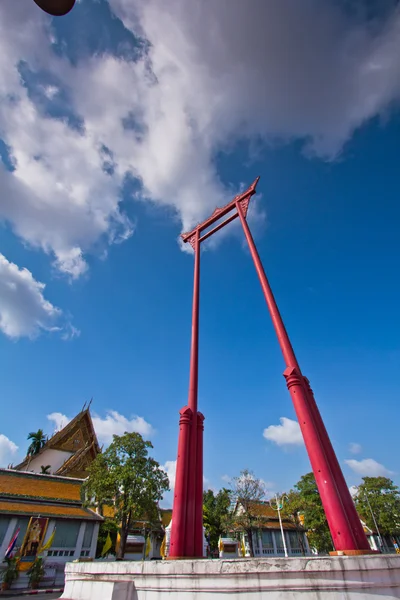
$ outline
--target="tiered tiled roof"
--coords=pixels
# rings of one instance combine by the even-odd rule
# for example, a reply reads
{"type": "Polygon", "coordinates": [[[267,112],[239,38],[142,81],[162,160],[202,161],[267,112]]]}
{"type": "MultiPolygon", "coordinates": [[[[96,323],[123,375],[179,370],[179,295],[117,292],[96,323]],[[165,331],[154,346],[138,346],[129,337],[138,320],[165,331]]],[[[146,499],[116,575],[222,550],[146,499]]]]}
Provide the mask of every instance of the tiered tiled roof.
{"type": "MultiPolygon", "coordinates": [[[[272,508],[269,502],[258,502],[254,501],[249,503],[249,507],[251,511],[251,514],[259,518],[261,527],[267,529],[280,529],[279,518],[277,511],[272,508]]],[[[290,520],[282,516],[282,522],[284,530],[289,530],[296,529],[295,524],[290,520]]],[[[238,510],[238,505],[242,504],[238,500],[235,510],[238,510]]]]}
{"type": "Polygon", "coordinates": [[[83,507],[81,497],[81,488],[82,480],[50,475],[43,475],[6,469],[0,469],[0,514],[38,516],[47,516],[51,517],[102,520],[102,518],[93,511],[83,507]]]}

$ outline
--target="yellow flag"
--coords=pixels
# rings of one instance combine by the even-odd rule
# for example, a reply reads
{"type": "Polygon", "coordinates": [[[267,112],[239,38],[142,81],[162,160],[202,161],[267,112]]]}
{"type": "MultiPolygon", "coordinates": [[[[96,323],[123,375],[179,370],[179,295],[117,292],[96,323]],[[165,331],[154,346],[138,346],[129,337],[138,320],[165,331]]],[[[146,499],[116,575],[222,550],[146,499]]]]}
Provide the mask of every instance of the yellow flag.
{"type": "Polygon", "coordinates": [[[109,532],[108,534],[102,550],[101,555],[102,556],[106,555],[112,547],[112,542],[111,537],[109,532]]]}
{"type": "Polygon", "coordinates": [[[150,535],[147,537],[146,546],[145,556],[148,557],[150,553],[151,549],[151,544],[150,535]]]}
{"type": "Polygon", "coordinates": [[[51,547],[53,543],[56,531],[56,529],[54,529],[47,542],[41,547],[40,551],[49,550],[51,547]]]}
{"type": "Polygon", "coordinates": [[[244,541],[244,539],[242,539],[241,548],[242,553],[242,557],[245,557],[246,555],[246,549],[244,541]]]}
{"type": "Polygon", "coordinates": [[[166,534],[165,534],[161,545],[160,552],[162,558],[164,559],[166,556],[166,534]]]}
{"type": "Polygon", "coordinates": [[[224,545],[221,537],[220,536],[218,544],[218,548],[220,552],[223,552],[224,548],[224,545]]]}

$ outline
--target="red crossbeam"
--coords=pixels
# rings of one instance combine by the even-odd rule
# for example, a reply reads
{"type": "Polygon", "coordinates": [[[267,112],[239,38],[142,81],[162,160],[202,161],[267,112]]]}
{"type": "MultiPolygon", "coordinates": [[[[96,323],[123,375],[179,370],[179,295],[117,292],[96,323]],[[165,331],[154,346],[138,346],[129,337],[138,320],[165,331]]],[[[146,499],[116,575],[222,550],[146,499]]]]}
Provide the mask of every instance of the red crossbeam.
{"type": "MultiPolygon", "coordinates": [[[[236,196],[227,204],[221,208],[216,208],[210,217],[201,223],[195,226],[193,230],[189,232],[181,234],[181,237],[184,243],[190,242],[191,238],[195,235],[198,230],[200,233],[209,227],[228,213],[235,208],[238,202],[240,203],[249,198],[256,193],[256,187],[260,178],[258,176],[245,192],[236,196]]],[[[234,220],[239,215],[236,213],[217,226],[212,230],[199,239],[200,242],[204,240],[227,224],[234,220]]]]}

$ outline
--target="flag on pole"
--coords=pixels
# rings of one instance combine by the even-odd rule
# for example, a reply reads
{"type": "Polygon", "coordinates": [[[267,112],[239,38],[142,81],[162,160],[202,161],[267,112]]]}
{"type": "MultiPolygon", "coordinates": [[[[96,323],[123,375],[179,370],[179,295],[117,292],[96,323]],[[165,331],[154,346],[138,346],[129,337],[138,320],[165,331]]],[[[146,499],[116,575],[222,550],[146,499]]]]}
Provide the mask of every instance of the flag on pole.
{"type": "Polygon", "coordinates": [[[166,557],[166,534],[165,534],[161,545],[160,552],[162,558],[165,559],[166,557]]]}
{"type": "Polygon", "coordinates": [[[15,546],[20,532],[20,528],[18,527],[9,544],[6,550],[5,557],[6,558],[10,558],[10,557],[15,546]]]}
{"type": "Polygon", "coordinates": [[[218,548],[220,552],[223,552],[224,548],[224,545],[221,537],[220,536],[218,544],[218,548]]]}
{"type": "Polygon", "coordinates": [[[108,534],[102,550],[101,555],[102,556],[106,555],[112,547],[112,542],[111,537],[109,532],[108,534]]]}
{"type": "Polygon", "coordinates": [[[244,540],[242,537],[241,547],[242,557],[245,557],[246,555],[246,549],[244,540]]]}
{"type": "Polygon", "coordinates": [[[148,535],[146,543],[145,557],[148,557],[150,553],[152,545],[151,544],[150,535],[148,535]]]}
{"type": "Polygon", "coordinates": [[[40,551],[49,550],[51,547],[53,543],[56,531],[56,527],[51,534],[47,542],[41,547],[40,551]]]}

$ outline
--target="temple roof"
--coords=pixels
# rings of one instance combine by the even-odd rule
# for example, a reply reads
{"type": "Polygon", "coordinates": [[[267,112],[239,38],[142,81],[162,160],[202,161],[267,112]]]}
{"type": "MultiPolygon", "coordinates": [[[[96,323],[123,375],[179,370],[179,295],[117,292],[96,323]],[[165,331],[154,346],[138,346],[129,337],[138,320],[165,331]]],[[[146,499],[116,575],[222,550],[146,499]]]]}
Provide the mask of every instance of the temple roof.
{"type": "Polygon", "coordinates": [[[49,475],[45,475],[7,469],[0,469],[0,514],[37,516],[35,515],[63,518],[74,518],[81,519],[102,520],[102,518],[93,511],[83,507],[81,496],[82,479],[49,475]]]}
{"type": "MultiPolygon", "coordinates": [[[[280,528],[278,512],[272,508],[269,502],[257,501],[251,501],[245,504],[248,504],[251,510],[251,514],[260,519],[260,527],[264,529],[278,529],[280,528]]],[[[282,517],[282,525],[285,530],[291,530],[296,529],[296,525],[289,519],[283,516],[282,517]]],[[[240,505],[244,508],[242,503],[238,500],[233,511],[237,513],[239,505],[240,505]]]]}
{"type": "Polygon", "coordinates": [[[17,516],[21,515],[32,516],[50,517],[76,519],[95,520],[102,521],[101,517],[91,510],[82,507],[58,505],[48,505],[40,503],[22,502],[4,502],[0,500],[0,514],[8,514],[17,516]]]}
{"type": "Polygon", "coordinates": [[[95,444],[98,453],[100,450],[89,409],[87,408],[82,411],[62,429],[54,434],[47,442],[43,449],[47,447],[48,448],[74,452],[87,446],[89,441],[91,446],[91,444],[95,444]]]}
{"type": "Polygon", "coordinates": [[[84,478],[86,474],[87,467],[101,451],[94,428],[89,408],[85,408],[61,430],[57,432],[49,439],[38,453],[31,457],[27,456],[15,469],[21,471],[29,469],[30,462],[43,455],[44,460],[47,450],[57,450],[70,453],[72,454],[55,473],[60,475],[84,478]]]}
{"type": "Polygon", "coordinates": [[[89,445],[80,449],[63,463],[63,465],[57,470],[56,474],[66,476],[70,473],[76,476],[78,475],[85,479],[86,475],[86,468],[96,457],[100,450],[94,441],[89,445]]]}
{"type": "Polygon", "coordinates": [[[0,469],[0,498],[33,498],[43,500],[57,500],[61,499],[65,502],[81,502],[81,497],[80,488],[83,480],[49,475],[44,475],[27,472],[4,469],[0,469]]]}

